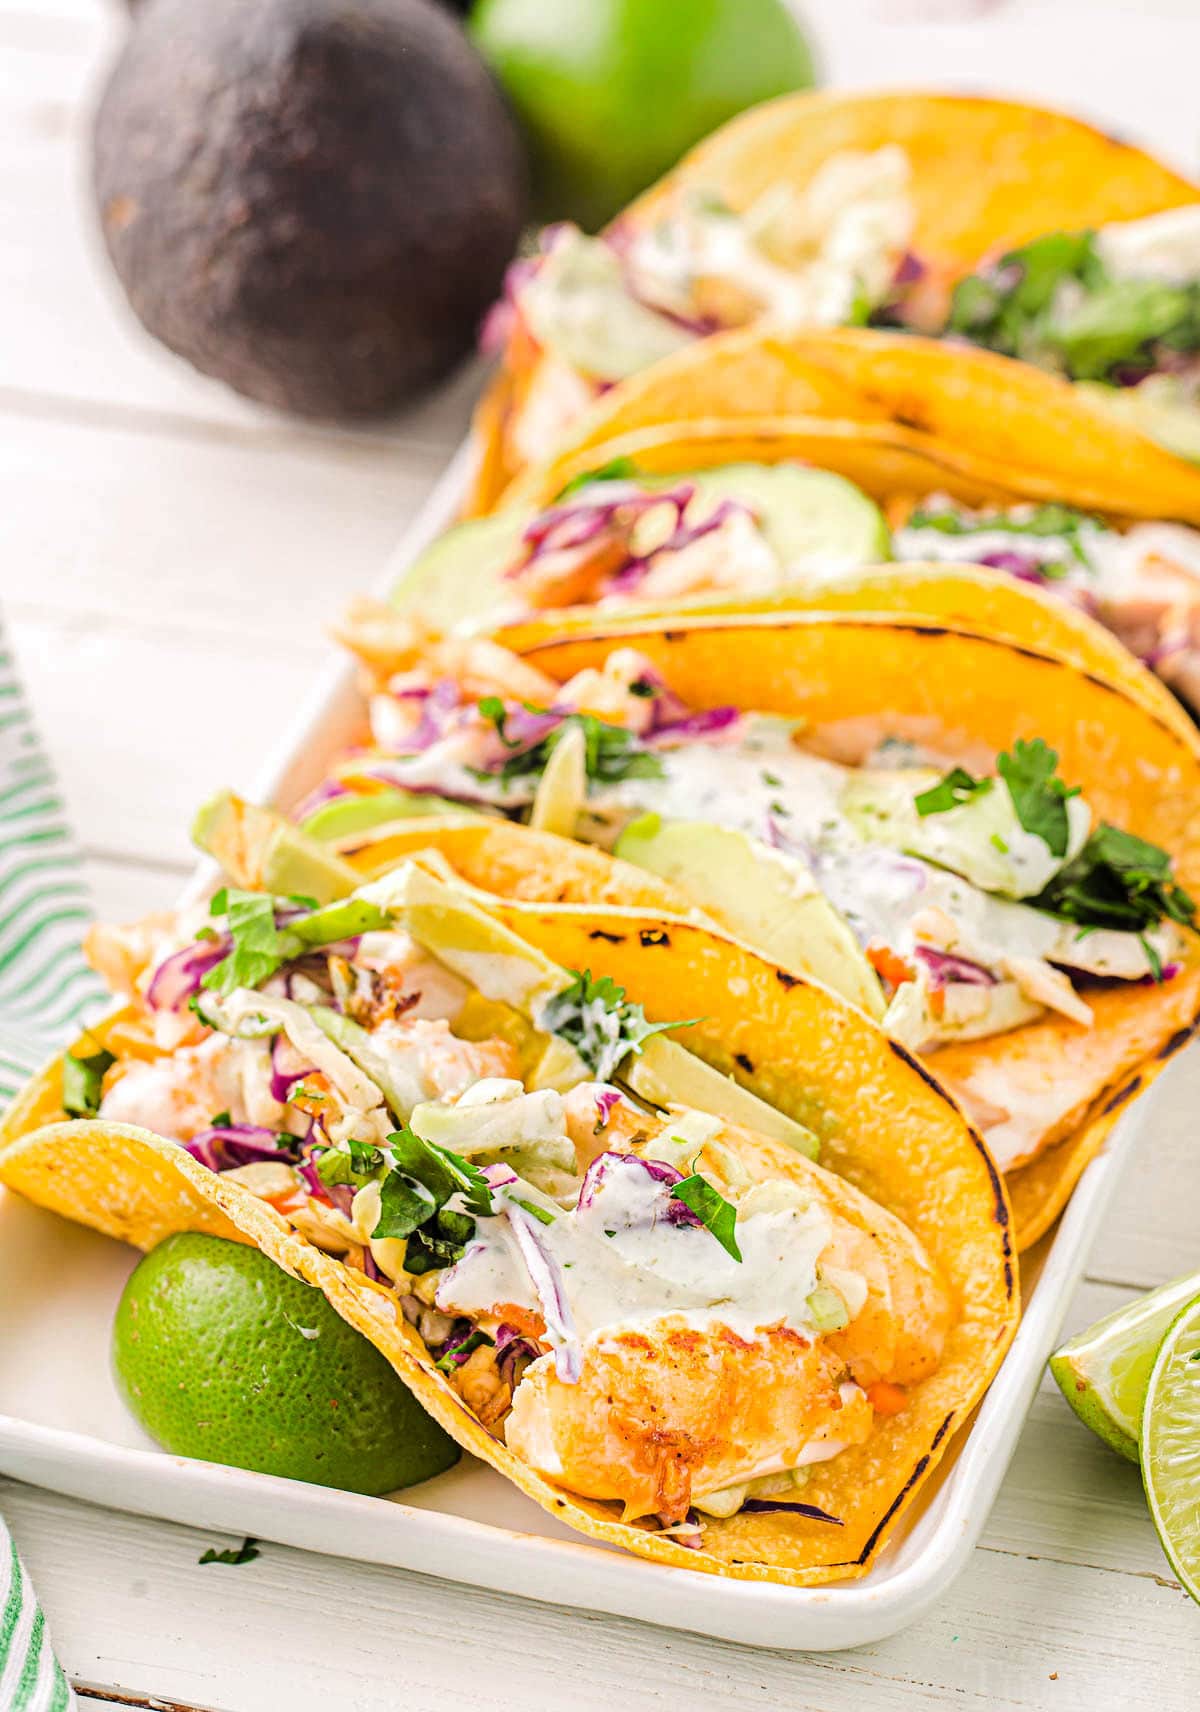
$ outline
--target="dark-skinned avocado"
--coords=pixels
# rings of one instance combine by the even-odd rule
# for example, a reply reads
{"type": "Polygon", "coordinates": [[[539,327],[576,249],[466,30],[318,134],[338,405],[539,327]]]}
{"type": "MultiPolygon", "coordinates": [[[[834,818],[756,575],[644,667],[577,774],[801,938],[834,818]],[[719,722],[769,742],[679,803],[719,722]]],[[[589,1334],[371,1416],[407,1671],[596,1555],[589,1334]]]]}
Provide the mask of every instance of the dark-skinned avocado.
{"type": "Polygon", "coordinates": [[[383,415],[444,374],[468,350],[517,242],[525,211],[525,166],[515,126],[490,75],[453,18],[431,0],[150,0],[140,8],[98,107],[94,135],[94,187],[106,244],[134,311],[150,331],[199,369],[272,406],[314,417],[352,419],[383,415]]]}

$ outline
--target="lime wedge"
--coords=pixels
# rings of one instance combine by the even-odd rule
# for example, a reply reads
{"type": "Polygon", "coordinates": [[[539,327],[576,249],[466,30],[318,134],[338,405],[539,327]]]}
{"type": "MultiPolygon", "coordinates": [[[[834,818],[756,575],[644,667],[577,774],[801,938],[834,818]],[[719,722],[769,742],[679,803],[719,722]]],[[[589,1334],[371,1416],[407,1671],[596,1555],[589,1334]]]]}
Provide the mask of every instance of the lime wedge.
{"type": "Polygon", "coordinates": [[[1144,1408],[1140,1443],[1144,1484],[1151,1515],[1167,1558],[1186,1591],[1200,1603],[1200,1299],[1199,1295],[1184,1308],[1166,1332],[1153,1365],[1144,1408]]]}
{"type": "Polygon", "coordinates": [[[1135,1463],[1139,1459],[1138,1437],[1148,1381],[1161,1340],[1182,1307],[1200,1293],[1200,1274],[1193,1274],[1164,1285],[1105,1318],[1067,1342],[1050,1359],[1050,1369],[1070,1405],[1085,1424],[1114,1449],[1135,1463]]]}

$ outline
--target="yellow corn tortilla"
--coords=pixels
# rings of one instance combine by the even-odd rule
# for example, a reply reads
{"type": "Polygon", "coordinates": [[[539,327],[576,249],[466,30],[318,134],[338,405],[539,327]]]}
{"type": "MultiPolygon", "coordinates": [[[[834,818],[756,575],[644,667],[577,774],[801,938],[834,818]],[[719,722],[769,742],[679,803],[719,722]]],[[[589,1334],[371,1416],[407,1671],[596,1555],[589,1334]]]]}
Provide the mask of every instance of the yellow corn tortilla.
{"type": "MultiPolygon", "coordinates": [[[[254,1242],[280,1266],[322,1289],[336,1310],[379,1348],[421,1402],[460,1444],[499,1470],[550,1513],[587,1535],[670,1565],[743,1579],[802,1585],[863,1575],[984,1391],[1013,1335],[1019,1310],[1006,1195],[985,1147],[946,1093],[860,1013],[740,945],[664,912],[495,903],[500,918],[562,964],[610,974],[656,1020],[699,1013],[704,1019],[686,1031],[687,1044],[707,1061],[819,1125],[829,1190],[839,1210],[859,1226],[870,1221],[858,1192],[881,1204],[913,1231],[948,1285],[958,1312],[938,1372],[913,1388],[901,1414],[879,1418],[869,1441],[814,1469],[804,1499],[843,1519],[840,1529],[788,1515],[749,1515],[708,1524],[704,1552],[616,1519],[617,1506],[576,1498],[534,1474],[485,1431],[439,1372],[386,1290],[316,1249],[249,1191],[204,1169],[181,1148],[134,1126],[61,1120],[61,1059],[48,1066],[17,1101],[0,1131],[0,1182],[40,1205],[145,1249],[175,1230],[198,1229],[254,1242]]],[[[801,1182],[815,1169],[785,1148],[733,1129],[724,1140],[801,1182]]],[[[126,1013],[120,1011],[77,1043],[83,1053],[119,1034],[126,1013]]]]}
{"type": "MultiPolygon", "coordinates": [[[[778,335],[750,327],[699,341],[613,387],[579,420],[552,459],[531,469],[504,494],[505,501],[536,503],[557,493],[566,482],[623,451],[636,457],[637,435],[656,437],[682,423],[718,424],[726,434],[751,434],[772,422],[795,441],[794,453],[879,491],[867,446],[878,445],[948,472],[946,479],[906,488],[918,494],[938,485],[969,504],[1006,492],[1010,498],[1058,501],[1119,516],[1200,523],[1200,470],[1104,412],[1069,383],[1034,367],[983,349],[902,333],[848,327],[778,335]],[[849,408],[814,410],[810,399],[818,384],[848,389],[856,396],[849,408]],[[836,449],[850,439],[843,459],[836,449]]],[[[889,480],[892,494],[908,485],[889,480]]]]}
{"type": "MultiPolygon", "coordinates": [[[[844,151],[872,151],[892,142],[903,147],[910,161],[914,224],[911,247],[926,269],[925,283],[941,294],[990,253],[1017,246],[1052,230],[1074,230],[1140,217],[1198,200],[1200,188],[1143,151],[1119,141],[1070,116],[1023,103],[975,97],[910,92],[893,94],[803,94],[767,103],[731,121],[689,153],[672,172],[621,213],[619,226],[632,232],[654,222],[680,193],[692,189],[713,192],[739,213],[779,184],[804,186],[828,159],[844,151]]],[[[505,425],[538,360],[536,349],[514,348],[489,392],[475,426],[486,453],[470,506],[473,513],[491,508],[518,462],[505,425]]]]}

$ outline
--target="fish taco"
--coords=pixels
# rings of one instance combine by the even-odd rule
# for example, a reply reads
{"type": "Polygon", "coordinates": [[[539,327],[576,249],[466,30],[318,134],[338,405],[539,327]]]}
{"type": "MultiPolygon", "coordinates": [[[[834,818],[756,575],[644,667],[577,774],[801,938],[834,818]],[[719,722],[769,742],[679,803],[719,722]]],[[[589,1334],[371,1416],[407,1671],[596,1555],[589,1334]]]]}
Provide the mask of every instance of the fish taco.
{"type": "MultiPolygon", "coordinates": [[[[1019,484],[964,487],[934,454],[898,468],[885,441],[836,424],[779,423],[743,431],[707,420],[698,425],[665,423],[565,454],[544,471],[531,472],[519,495],[495,514],[451,527],[404,568],[388,604],[359,602],[349,626],[360,643],[374,627],[386,652],[397,627],[387,608],[441,633],[492,633],[522,652],[538,637],[624,613],[821,608],[948,619],[1053,652],[1122,685],[1181,726],[1188,722],[1150,673],[1192,704],[1200,704],[1200,532],[1181,524],[1121,515],[1120,449],[1109,442],[1129,437],[1102,424],[1101,443],[1114,457],[1107,516],[1057,497],[1031,501],[1019,484]]],[[[1200,474],[1182,473],[1200,517],[1200,474]]]]}
{"type": "Polygon", "coordinates": [[[251,812],[233,843],[234,880],[268,865],[287,888],[298,871],[317,895],[259,892],[229,883],[205,906],[90,935],[89,953],[123,1002],[18,1098],[0,1134],[0,1182],[37,1203],[144,1248],[183,1228],[251,1241],[285,1269],[311,1283],[386,1356],[432,1416],[562,1522],[661,1562],[730,1576],[802,1584],[862,1574],[983,1393],[1012,1336],[1018,1307],[1004,1192],[984,1146],[949,1098],[857,1010],[704,925],[661,909],[507,902],[456,884],[438,845],[366,883],[335,855],[251,812]]]}
{"type": "MultiPolygon", "coordinates": [[[[481,454],[474,508],[488,509],[515,470],[546,457],[564,430],[654,365],[723,331],[755,325],[784,333],[820,326],[898,326],[986,345],[1074,381],[1189,456],[1200,450],[1195,372],[1200,343],[1200,190],[1150,156],[1061,113],[1003,100],[909,93],[883,95],[803,94],[765,104],[718,130],[595,238],[561,223],[542,232],[536,252],[515,263],[486,341],[503,352],[502,367],[476,422],[481,454]]],[[[832,374],[814,382],[830,407],[840,384],[832,374]]]]}
{"type": "Polygon", "coordinates": [[[587,890],[599,850],[621,859],[605,880],[605,900],[618,903],[633,868],[664,881],[729,932],[855,1003],[927,1062],[979,1126],[1010,1182],[1023,1247],[1051,1224],[1119,1109],[1191,1034],[1200,1001],[1194,894],[1200,879],[1200,753],[1193,735],[1114,683],[1048,653],[947,624],[849,611],[629,620],[537,642],[519,659],[487,640],[425,644],[389,660],[367,649],[372,741],[342,761],[319,792],[294,811],[306,831],[367,873],[420,845],[435,817],[460,868],[477,838],[490,840],[489,866],[523,898],[555,899],[565,884],[587,890]],[[534,847],[525,828],[578,840],[580,864],[560,842],[534,847]]]}

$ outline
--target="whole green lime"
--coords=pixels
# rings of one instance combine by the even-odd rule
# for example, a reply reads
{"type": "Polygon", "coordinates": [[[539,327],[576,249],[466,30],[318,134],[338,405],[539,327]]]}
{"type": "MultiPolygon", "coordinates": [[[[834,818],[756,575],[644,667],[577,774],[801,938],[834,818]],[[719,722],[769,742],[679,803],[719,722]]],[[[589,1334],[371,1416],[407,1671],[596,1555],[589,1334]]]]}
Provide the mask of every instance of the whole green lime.
{"type": "Polygon", "coordinates": [[[695,142],[749,105],[814,83],[813,60],[802,30],[785,0],[479,0],[468,25],[476,44],[500,80],[522,124],[531,155],[537,211],[545,219],[570,218],[593,231],[674,164],[695,142]]]}
{"type": "Polygon", "coordinates": [[[319,1290],[289,1276],[256,1248],[206,1235],[186,1233],[169,1237],[140,1261],[125,1287],[114,1321],[113,1362],[118,1384],[134,1417],[166,1450],[178,1454],[352,1491],[379,1494],[418,1483],[450,1468],[460,1455],[457,1445],[426,1414],[372,1343],[341,1319],[319,1290]]]}

